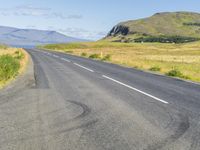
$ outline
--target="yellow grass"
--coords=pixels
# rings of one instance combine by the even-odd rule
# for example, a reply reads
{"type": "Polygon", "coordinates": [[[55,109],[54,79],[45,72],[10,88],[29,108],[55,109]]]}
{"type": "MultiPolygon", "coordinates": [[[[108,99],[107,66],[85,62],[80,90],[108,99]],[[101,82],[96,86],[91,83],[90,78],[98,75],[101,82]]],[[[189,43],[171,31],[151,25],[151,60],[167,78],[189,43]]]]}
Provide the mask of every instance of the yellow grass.
{"type": "Polygon", "coordinates": [[[99,54],[104,56],[108,54],[112,56],[110,62],[130,67],[139,68],[139,69],[148,70],[153,67],[157,67],[161,68],[160,73],[165,74],[174,68],[177,69],[183,73],[183,75],[189,77],[191,80],[200,82],[200,42],[189,43],[185,44],[172,44],[150,43],[122,43],[100,42],[91,42],[87,43],[77,43],[72,45],[68,44],[60,44],[63,46],[58,45],[54,45],[46,46],[44,48],[63,51],[67,52],[71,52],[75,55],[81,56],[82,53],[86,53],[88,56],[92,54],[99,54]],[[81,48],[80,48],[76,45],[81,45],[81,48]]]}
{"type": "MultiPolygon", "coordinates": [[[[21,48],[13,48],[10,47],[6,48],[0,48],[0,55],[8,55],[15,56],[15,53],[18,51],[22,53],[24,57],[21,59],[20,60],[20,68],[18,72],[19,72],[19,74],[23,73],[25,70],[28,63],[29,58],[28,58],[29,56],[26,51],[21,48]]],[[[1,81],[0,84],[0,89],[6,85],[13,80],[13,79],[14,78],[10,79],[7,81],[1,81]]]]}

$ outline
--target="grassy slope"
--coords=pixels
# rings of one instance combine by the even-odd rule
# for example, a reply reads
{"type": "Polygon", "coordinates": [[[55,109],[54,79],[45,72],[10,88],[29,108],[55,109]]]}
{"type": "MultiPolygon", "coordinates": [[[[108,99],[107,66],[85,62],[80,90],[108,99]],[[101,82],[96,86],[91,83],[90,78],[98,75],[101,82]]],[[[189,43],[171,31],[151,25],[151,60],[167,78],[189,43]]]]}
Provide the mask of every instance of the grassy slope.
{"type": "Polygon", "coordinates": [[[172,35],[192,36],[195,36],[200,37],[199,33],[196,33],[195,30],[198,27],[192,26],[186,26],[182,24],[185,23],[192,22],[196,22],[200,21],[200,14],[190,13],[185,13],[181,12],[183,13],[163,13],[154,15],[151,17],[147,19],[144,19],[136,21],[130,21],[123,24],[129,26],[131,31],[137,30],[141,32],[146,32],[144,33],[155,35],[159,34],[172,35]]]}
{"type": "Polygon", "coordinates": [[[27,63],[28,61],[28,55],[23,49],[13,48],[9,48],[5,46],[1,46],[0,44],[0,88],[2,88],[4,86],[16,77],[16,76],[24,71],[27,63]]]}
{"type": "Polygon", "coordinates": [[[99,54],[99,59],[101,59],[107,55],[111,55],[111,59],[107,60],[107,61],[118,64],[130,67],[137,68],[145,70],[157,70],[161,73],[166,74],[170,71],[175,69],[179,71],[184,75],[181,77],[186,77],[191,79],[191,80],[200,82],[200,42],[191,43],[185,44],[172,44],[150,43],[123,43],[101,42],[89,42],[87,43],[83,43],[61,44],[55,44],[43,46],[41,47],[46,49],[53,50],[62,51],[74,54],[75,55],[87,57],[91,56],[93,54],[99,54]]]}
{"type": "MultiPolygon", "coordinates": [[[[124,22],[118,24],[129,28],[130,33],[136,32],[139,33],[143,33],[154,36],[165,35],[169,36],[176,35],[190,37],[195,37],[199,38],[200,36],[200,26],[192,26],[184,25],[184,23],[199,23],[200,21],[200,14],[196,13],[186,12],[175,12],[171,13],[158,13],[148,18],[141,19],[124,22]]],[[[125,37],[134,39],[142,36],[143,35],[133,34],[129,34],[125,37]]],[[[107,40],[113,41],[121,38],[119,37],[121,36],[113,36],[115,37],[110,36],[112,37],[107,37],[107,40]]]]}

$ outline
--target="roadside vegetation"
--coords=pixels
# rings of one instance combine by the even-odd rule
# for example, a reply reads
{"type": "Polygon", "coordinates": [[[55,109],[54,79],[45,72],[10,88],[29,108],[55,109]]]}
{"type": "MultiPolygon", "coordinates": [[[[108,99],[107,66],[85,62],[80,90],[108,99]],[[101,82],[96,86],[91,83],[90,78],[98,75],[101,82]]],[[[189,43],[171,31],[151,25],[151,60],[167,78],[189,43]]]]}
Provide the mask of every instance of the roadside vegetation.
{"type": "Polygon", "coordinates": [[[191,37],[175,36],[149,36],[145,37],[141,37],[134,40],[134,41],[139,43],[144,42],[153,42],[168,43],[185,43],[197,41],[200,39],[198,38],[191,37]]]}
{"type": "Polygon", "coordinates": [[[187,79],[200,82],[200,42],[196,42],[180,44],[160,43],[121,43],[113,42],[100,41],[96,42],[77,43],[67,44],[53,44],[39,47],[42,48],[65,52],[74,51],[71,54],[89,58],[99,60],[106,61],[126,66],[154,72],[158,72],[169,76],[187,79]]]}
{"type": "Polygon", "coordinates": [[[25,68],[28,61],[28,56],[26,52],[22,49],[15,48],[11,48],[3,45],[0,45],[0,88],[1,88],[10,81],[15,78],[18,74],[23,72],[25,68]]]}
{"type": "Polygon", "coordinates": [[[149,69],[151,71],[161,71],[161,68],[158,66],[154,66],[149,69]]]}
{"type": "Polygon", "coordinates": [[[183,73],[177,69],[174,69],[170,70],[170,71],[166,73],[166,75],[174,77],[184,78],[185,79],[190,79],[190,77],[183,75],[183,73]]]}

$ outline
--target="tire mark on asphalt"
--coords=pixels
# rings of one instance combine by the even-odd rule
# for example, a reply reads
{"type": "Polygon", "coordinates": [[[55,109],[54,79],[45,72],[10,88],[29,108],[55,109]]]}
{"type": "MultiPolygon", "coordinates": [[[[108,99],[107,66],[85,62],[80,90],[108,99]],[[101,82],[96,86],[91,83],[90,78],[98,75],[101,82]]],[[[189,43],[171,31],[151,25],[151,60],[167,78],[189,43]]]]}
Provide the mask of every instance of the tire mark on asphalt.
{"type": "Polygon", "coordinates": [[[62,130],[55,132],[57,134],[61,134],[75,130],[84,128],[88,128],[93,125],[97,123],[98,121],[98,119],[96,119],[82,124],[80,125],[75,126],[62,130]]]}
{"type": "Polygon", "coordinates": [[[172,135],[157,143],[155,143],[151,145],[150,145],[144,150],[153,150],[162,149],[164,147],[173,143],[177,140],[189,129],[190,125],[188,116],[186,115],[179,114],[180,122],[178,125],[178,126],[173,135],[172,135]]]}
{"type": "Polygon", "coordinates": [[[91,113],[91,109],[86,105],[82,103],[75,101],[67,101],[78,106],[82,108],[82,110],[83,110],[81,114],[74,118],[72,119],[74,120],[83,118],[91,113]]]}
{"type": "Polygon", "coordinates": [[[82,121],[83,122],[84,122],[86,121],[81,119],[83,119],[91,113],[91,109],[86,105],[80,102],[68,100],[65,102],[68,102],[81,108],[82,110],[82,112],[73,118],[66,120],[60,121],[52,125],[53,127],[57,127],[65,125],[71,125],[75,124],[79,122],[80,125],[82,121]]]}

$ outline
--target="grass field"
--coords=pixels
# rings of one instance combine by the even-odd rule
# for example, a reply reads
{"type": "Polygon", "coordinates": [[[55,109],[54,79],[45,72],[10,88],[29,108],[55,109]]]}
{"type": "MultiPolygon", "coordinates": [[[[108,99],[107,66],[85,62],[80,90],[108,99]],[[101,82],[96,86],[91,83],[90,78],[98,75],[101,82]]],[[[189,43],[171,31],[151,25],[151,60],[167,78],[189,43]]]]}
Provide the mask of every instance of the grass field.
{"type": "Polygon", "coordinates": [[[0,46],[0,88],[1,88],[6,85],[9,81],[13,80],[18,74],[23,72],[25,69],[26,65],[28,61],[28,56],[26,52],[22,49],[15,48],[11,48],[1,45],[0,46]]]}
{"type": "Polygon", "coordinates": [[[92,58],[110,62],[126,66],[140,69],[154,71],[171,76],[188,79],[200,82],[200,42],[196,42],[184,44],[172,44],[150,43],[125,43],[103,42],[89,42],[85,43],[81,43],[61,44],[53,44],[39,47],[44,48],[49,50],[53,50],[60,51],[84,57],[92,58]]]}

